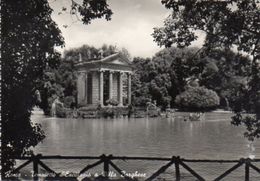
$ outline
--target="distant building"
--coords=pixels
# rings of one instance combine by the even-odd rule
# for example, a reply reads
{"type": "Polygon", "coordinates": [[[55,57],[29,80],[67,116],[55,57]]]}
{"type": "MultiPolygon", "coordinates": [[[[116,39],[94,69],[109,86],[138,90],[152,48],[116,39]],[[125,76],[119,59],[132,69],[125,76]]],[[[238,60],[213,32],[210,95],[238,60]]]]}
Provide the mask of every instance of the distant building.
{"type": "Polygon", "coordinates": [[[126,106],[131,104],[131,84],[132,66],[130,61],[119,53],[118,53],[105,57],[101,56],[99,60],[88,61],[84,61],[84,57],[83,59],[80,54],[79,58],[79,62],[75,65],[78,73],[77,84],[77,90],[78,94],[77,97],[77,101],[79,106],[84,107],[90,105],[99,105],[102,107],[106,106],[107,100],[112,100],[118,102],[118,106],[126,106]],[[123,93],[123,77],[127,77],[127,94],[123,93]],[[127,95],[127,97],[123,98],[123,95],[127,95]],[[128,101],[123,101],[123,99],[127,100],[128,101]],[[125,105],[124,102],[128,102],[125,105]]]}

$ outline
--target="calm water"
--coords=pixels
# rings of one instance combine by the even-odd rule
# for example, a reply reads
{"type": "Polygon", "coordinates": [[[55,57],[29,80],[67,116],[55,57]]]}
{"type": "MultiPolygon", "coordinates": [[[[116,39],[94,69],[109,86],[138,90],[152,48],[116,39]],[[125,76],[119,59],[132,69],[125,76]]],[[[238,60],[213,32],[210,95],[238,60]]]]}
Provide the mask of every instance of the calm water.
{"type": "MultiPolygon", "coordinates": [[[[184,122],[181,114],[174,119],[158,118],[129,119],[125,118],[119,119],[72,119],[46,118],[39,114],[32,115],[34,122],[41,123],[44,130],[47,135],[43,142],[34,148],[35,152],[45,155],[89,155],[98,156],[104,153],[120,156],[155,156],[170,157],[174,155],[192,159],[238,159],[242,157],[254,156],[260,159],[260,142],[253,142],[253,149],[250,144],[243,136],[243,128],[239,127],[235,127],[230,124],[230,114],[222,113],[211,113],[206,115],[205,121],[195,122],[184,122]]],[[[149,173],[158,169],[163,163],[140,162],[130,163],[117,163],[128,170],[149,173]]],[[[85,163],[78,161],[62,161],[58,162],[50,162],[51,166],[56,169],[78,171],[83,168],[85,163]]],[[[200,166],[197,170],[213,175],[217,168],[213,168],[213,171],[207,170],[208,166],[200,166]]],[[[227,165],[228,168],[233,165],[227,165]]]]}

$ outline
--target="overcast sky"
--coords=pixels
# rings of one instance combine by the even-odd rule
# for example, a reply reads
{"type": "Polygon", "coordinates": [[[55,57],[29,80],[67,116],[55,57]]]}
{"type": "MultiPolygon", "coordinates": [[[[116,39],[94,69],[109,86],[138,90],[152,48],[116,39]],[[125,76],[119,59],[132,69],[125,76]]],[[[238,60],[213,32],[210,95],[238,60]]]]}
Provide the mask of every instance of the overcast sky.
{"type": "MultiPolygon", "coordinates": [[[[58,14],[64,6],[68,8],[71,4],[71,0],[49,0],[51,6],[54,10],[53,15],[52,14],[54,20],[58,25],[65,39],[65,49],[60,50],[63,51],[72,48],[79,47],[85,44],[99,48],[104,44],[113,45],[117,46],[119,49],[126,48],[132,57],[138,56],[145,57],[151,57],[161,49],[153,40],[152,35],[154,27],[161,27],[165,18],[170,14],[170,10],[168,10],[161,4],[161,0],[108,0],[109,5],[113,12],[112,18],[109,22],[104,19],[94,19],[90,25],[82,25],[84,24],[68,13],[58,14]],[[63,27],[68,24],[67,28],[63,27]]],[[[204,35],[197,31],[199,38],[196,42],[192,43],[192,46],[201,46],[204,39],[204,35]]],[[[83,0],[73,0],[79,2],[83,0]]]]}
{"type": "Polygon", "coordinates": [[[130,53],[132,57],[136,56],[147,57],[153,56],[160,48],[153,40],[151,35],[154,27],[163,26],[163,20],[169,15],[169,11],[162,5],[160,0],[108,0],[109,5],[114,13],[110,22],[103,19],[96,19],[89,25],[83,25],[82,22],[72,23],[77,19],[72,17],[68,14],[58,15],[58,13],[63,6],[69,7],[71,0],[50,0],[51,7],[55,10],[53,13],[53,18],[59,26],[65,39],[65,49],[78,47],[84,44],[92,45],[98,48],[102,46],[103,43],[108,44],[115,45],[119,48],[126,48],[130,53]],[[64,29],[63,25],[68,25],[68,27],[64,29]]]}

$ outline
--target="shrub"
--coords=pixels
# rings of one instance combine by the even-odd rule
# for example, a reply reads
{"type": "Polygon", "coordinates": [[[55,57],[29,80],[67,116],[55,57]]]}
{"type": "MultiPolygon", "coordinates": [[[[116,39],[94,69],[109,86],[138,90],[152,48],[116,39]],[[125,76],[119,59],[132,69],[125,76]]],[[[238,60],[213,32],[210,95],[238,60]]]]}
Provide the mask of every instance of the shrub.
{"type": "Polygon", "coordinates": [[[66,118],[66,109],[63,108],[61,104],[57,104],[56,107],[56,116],[60,118],[66,118]]]}
{"type": "Polygon", "coordinates": [[[105,102],[109,105],[116,106],[120,103],[116,100],[114,99],[113,99],[109,99],[105,102]]]}
{"type": "Polygon", "coordinates": [[[134,106],[141,107],[146,107],[147,106],[147,102],[150,102],[151,100],[151,98],[145,97],[146,95],[145,96],[133,97],[133,98],[132,102],[134,106]]]}
{"type": "Polygon", "coordinates": [[[106,118],[111,117],[109,118],[113,118],[115,115],[114,109],[107,107],[109,108],[106,108],[102,109],[102,116],[106,118]]]}
{"type": "Polygon", "coordinates": [[[75,98],[72,96],[67,96],[66,98],[65,96],[63,103],[64,101],[64,107],[69,108],[74,108],[75,106],[75,98]]]}
{"type": "Polygon", "coordinates": [[[189,87],[187,90],[177,96],[175,100],[176,105],[181,109],[187,111],[207,111],[215,109],[219,104],[220,100],[219,101],[219,96],[213,91],[203,87],[189,87]]]}

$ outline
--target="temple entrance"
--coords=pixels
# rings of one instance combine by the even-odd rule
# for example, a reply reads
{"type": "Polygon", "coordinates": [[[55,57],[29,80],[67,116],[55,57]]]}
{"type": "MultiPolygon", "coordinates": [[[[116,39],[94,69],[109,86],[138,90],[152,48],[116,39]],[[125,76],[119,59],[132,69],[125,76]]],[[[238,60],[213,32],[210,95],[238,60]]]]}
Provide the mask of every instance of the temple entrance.
{"type": "Polygon", "coordinates": [[[120,54],[118,53],[103,58],[99,60],[87,61],[82,60],[74,66],[77,68],[78,74],[77,88],[78,92],[77,101],[78,99],[78,106],[82,107],[90,105],[100,105],[101,107],[109,105],[116,106],[127,106],[131,104],[131,81],[132,69],[131,62],[120,54]]]}

